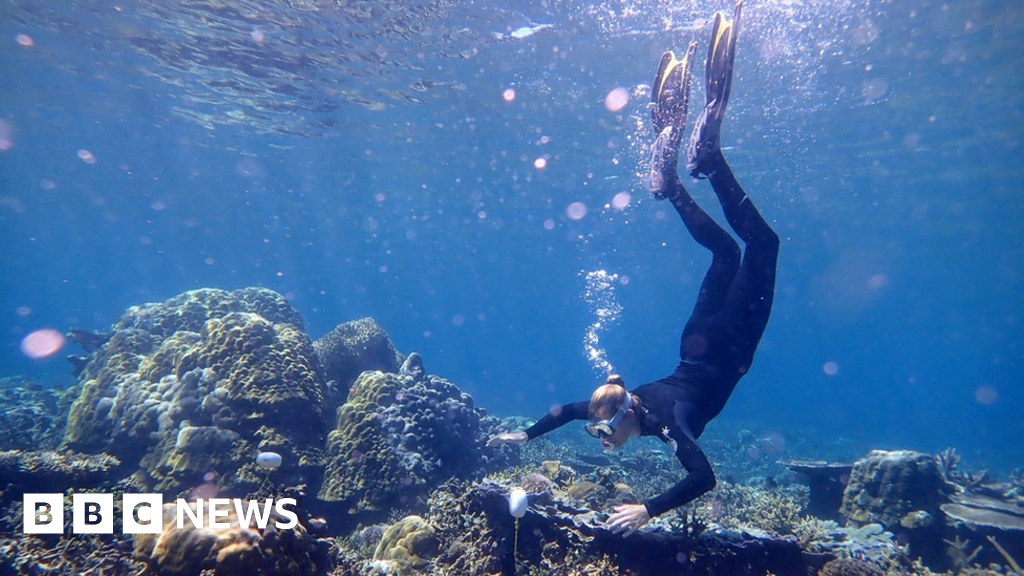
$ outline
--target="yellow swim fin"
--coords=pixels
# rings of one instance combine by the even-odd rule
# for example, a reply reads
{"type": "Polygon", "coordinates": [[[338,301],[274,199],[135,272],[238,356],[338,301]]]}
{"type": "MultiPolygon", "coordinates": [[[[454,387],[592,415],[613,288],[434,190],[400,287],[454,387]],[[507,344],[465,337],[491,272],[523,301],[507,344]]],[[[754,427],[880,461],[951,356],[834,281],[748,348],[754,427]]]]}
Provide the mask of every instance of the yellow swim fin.
{"type": "Polygon", "coordinates": [[[697,120],[689,141],[687,153],[687,168],[694,177],[707,173],[702,167],[710,155],[716,153],[720,148],[721,123],[724,119],[732,85],[737,40],[739,31],[743,4],[741,2],[736,5],[731,21],[721,11],[716,15],[707,57],[705,82],[706,94],[706,103],[697,120]]]}
{"type": "Polygon", "coordinates": [[[676,131],[681,133],[684,127],[688,105],[691,76],[690,71],[692,59],[697,44],[691,43],[680,60],[672,51],[665,52],[661,58],[655,80],[652,89],[652,101],[654,105],[651,113],[655,131],[660,134],[666,126],[672,125],[676,131]]]}

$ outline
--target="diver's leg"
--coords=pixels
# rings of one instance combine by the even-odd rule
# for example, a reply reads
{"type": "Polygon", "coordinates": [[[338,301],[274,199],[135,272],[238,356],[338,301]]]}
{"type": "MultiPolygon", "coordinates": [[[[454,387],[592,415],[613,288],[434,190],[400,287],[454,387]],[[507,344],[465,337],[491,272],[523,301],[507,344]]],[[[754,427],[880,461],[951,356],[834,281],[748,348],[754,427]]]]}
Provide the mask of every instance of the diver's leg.
{"type": "Polygon", "coordinates": [[[732,360],[741,372],[746,371],[766,326],[773,301],[779,245],[779,239],[738,183],[721,153],[719,149],[708,159],[708,177],[720,201],[729,224],[745,243],[743,258],[715,324],[730,326],[730,331],[736,338],[732,360]]]}
{"type": "Polygon", "coordinates": [[[684,331],[684,341],[700,322],[719,311],[724,303],[730,286],[733,282],[740,264],[740,250],[735,240],[696,203],[677,178],[674,186],[669,188],[669,199],[693,238],[712,253],[712,262],[703,279],[694,309],[684,331]]]}

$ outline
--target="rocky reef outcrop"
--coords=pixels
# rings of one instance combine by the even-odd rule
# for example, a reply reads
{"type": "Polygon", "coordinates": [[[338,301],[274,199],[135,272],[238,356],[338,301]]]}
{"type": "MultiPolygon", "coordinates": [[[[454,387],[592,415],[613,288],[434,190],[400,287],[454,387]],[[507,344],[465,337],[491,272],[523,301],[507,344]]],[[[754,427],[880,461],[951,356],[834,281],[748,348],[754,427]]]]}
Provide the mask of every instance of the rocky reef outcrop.
{"type": "Polygon", "coordinates": [[[914,519],[926,516],[936,519],[940,514],[940,506],[954,489],[944,478],[934,457],[924,453],[909,451],[887,451],[875,450],[854,464],[844,494],[841,512],[854,527],[876,522],[887,527],[896,527],[914,523],[914,519]]]}
{"type": "Polygon", "coordinates": [[[313,343],[315,352],[320,360],[327,381],[332,389],[337,391],[339,401],[344,401],[349,388],[363,371],[374,370],[393,373],[398,372],[405,358],[395,347],[385,330],[373,318],[364,318],[341,324],[313,343]]]}
{"type": "Polygon", "coordinates": [[[255,485],[264,478],[253,459],[260,451],[274,451],[284,456],[284,463],[276,478],[287,484],[306,483],[319,464],[323,435],[323,377],[309,337],[302,330],[302,317],[277,292],[253,288],[231,292],[209,289],[189,292],[162,303],[130,308],[116,324],[111,338],[92,354],[81,375],[68,420],[63,445],[79,451],[110,453],[129,463],[137,462],[148,477],[147,488],[171,492],[196,484],[210,471],[230,477],[235,484],[255,485]]]}
{"type": "Polygon", "coordinates": [[[175,494],[211,484],[223,494],[240,496],[262,487],[318,495],[322,500],[357,513],[387,513],[391,508],[413,508],[428,491],[450,477],[471,478],[514,462],[516,451],[510,447],[483,449],[488,436],[497,431],[498,422],[474,406],[472,398],[449,381],[427,374],[419,354],[402,355],[372,318],[343,323],[315,343],[302,331],[303,318],[281,295],[268,290],[251,288],[232,292],[210,289],[191,291],[163,302],[131,307],[108,332],[93,338],[79,329],[77,341],[89,343],[78,385],[67,393],[68,417],[61,447],[83,453],[112,455],[134,472],[143,489],[175,494]],[[256,456],[267,451],[281,456],[279,469],[260,468],[256,456]]]}
{"type": "Polygon", "coordinates": [[[324,481],[319,496],[322,500],[342,503],[350,513],[384,512],[391,506],[412,507],[431,489],[449,478],[469,478],[510,464],[515,457],[512,450],[485,450],[484,445],[488,436],[497,430],[499,422],[474,407],[472,398],[453,384],[441,378],[425,374],[420,363],[407,362],[407,368],[400,374],[372,371],[364,372],[353,385],[347,401],[338,411],[338,425],[328,436],[324,481]]]}

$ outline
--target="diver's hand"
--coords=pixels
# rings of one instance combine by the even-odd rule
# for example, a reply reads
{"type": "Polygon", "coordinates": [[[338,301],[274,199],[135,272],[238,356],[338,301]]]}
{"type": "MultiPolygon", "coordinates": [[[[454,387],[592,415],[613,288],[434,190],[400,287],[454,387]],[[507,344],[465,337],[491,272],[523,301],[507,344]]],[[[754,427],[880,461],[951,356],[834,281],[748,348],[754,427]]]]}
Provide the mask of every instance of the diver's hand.
{"type": "Polygon", "coordinates": [[[629,504],[615,507],[616,512],[609,517],[606,523],[606,527],[616,534],[624,532],[623,536],[628,537],[641,527],[650,521],[650,516],[646,508],[643,504],[629,504]]]}
{"type": "Polygon", "coordinates": [[[494,447],[506,444],[521,444],[527,442],[529,439],[525,431],[518,431],[516,432],[506,433],[493,436],[488,440],[486,446],[489,447],[494,447]]]}

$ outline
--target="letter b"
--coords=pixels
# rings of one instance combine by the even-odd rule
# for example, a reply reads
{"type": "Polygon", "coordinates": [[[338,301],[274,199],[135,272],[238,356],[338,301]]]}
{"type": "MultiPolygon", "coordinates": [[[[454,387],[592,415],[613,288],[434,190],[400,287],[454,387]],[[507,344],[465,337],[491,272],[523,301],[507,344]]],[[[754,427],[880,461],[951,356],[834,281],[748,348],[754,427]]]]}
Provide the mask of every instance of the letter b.
{"type": "Polygon", "coordinates": [[[113,534],[113,517],[114,513],[113,494],[85,493],[74,493],[73,498],[73,520],[72,525],[74,534],[113,534]]]}
{"type": "Polygon", "coordinates": [[[25,534],[64,534],[64,503],[62,494],[35,494],[25,493],[23,497],[23,530],[25,534]]]}

